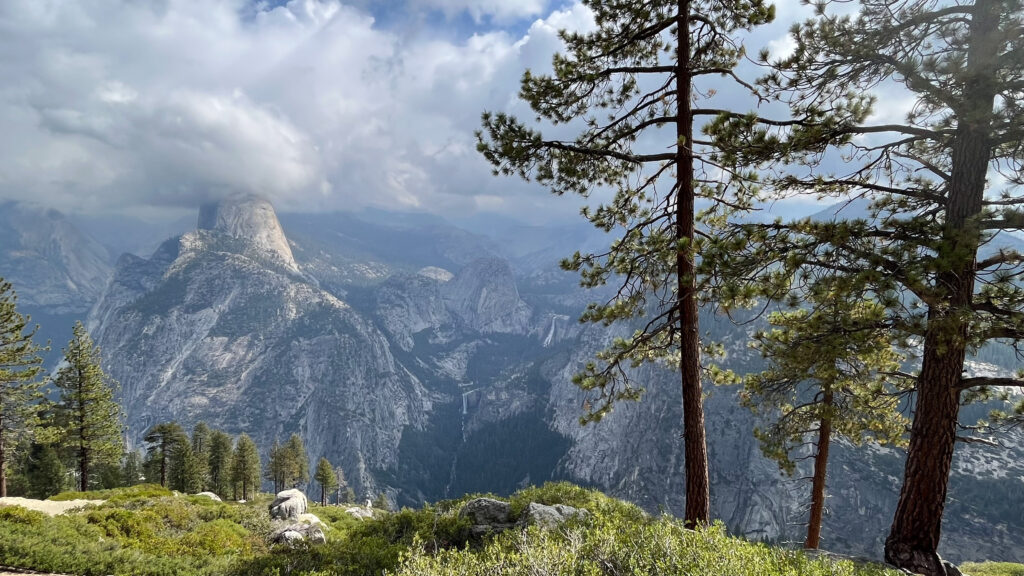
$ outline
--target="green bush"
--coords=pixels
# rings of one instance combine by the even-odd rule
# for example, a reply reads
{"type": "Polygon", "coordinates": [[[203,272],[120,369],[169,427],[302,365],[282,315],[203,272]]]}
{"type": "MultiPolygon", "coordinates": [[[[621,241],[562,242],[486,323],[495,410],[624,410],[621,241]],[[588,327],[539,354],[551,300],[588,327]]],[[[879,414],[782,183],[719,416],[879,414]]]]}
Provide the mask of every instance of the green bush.
{"type": "Polygon", "coordinates": [[[104,500],[116,502],[142,498],[154,498],[174,495],[171,491],[157,484],[143,484],[130,487],[83,492],[67,491],[48,498],[52,501],[65,501],[81,499],[92,500],[104,500]]]}
{"type": "Polygon", "coordinates": [[[365,520],[354,519],[342,510],[334,511],[322,506],[313,511],[333,529],[327,532],[328,543],[318,546],[277,547],[270,555],[256,557],[238,564],[232,573],[237,575],[260,574],[340,576],[378,575],[383,571],[396,569],[410,547],[417,546],[432,551],[448,547],[464,546],[468,539],[468,523],[458,517],[458,507],[437,505],[415,510],[407,509],[365,520]]]}
{"type": "Polygon", "coordinates": [[[44,513],[28,509],[18,506],[10,506],[4,505],[0,507],[0,522],[5,522],[35,526],[42,524],[48,516],[44,513]]]}
{"type": "Polygon", "coordinates": [[[516,493],[509,499],[512,514],[514,519],[518,519],[529,503],[534,502],[547,505],[562,504],[584,509],[598,515],[613,515],[636,521],[642,521],[646,515],[639,507],[633,504],[609,497],[598,491],[584,488],[567,482],[551,482],[538,487],[528,487],[516,493]]]}
{"type": "Polygon", "coordinates": [[[1001,562],[986,562],[984,563],[966,563],[960,566],[961,571],[972,576],[1024,576],[1024,564],[1020,564],[1001,562]]]}
{"type": "MultiPolygon", "coordinates": [[[[225,574],[239,559],[268,552],[263,541],[269,526],[266,509],[234,504],[205,505],[188,498],[165,496],[144,499],[136,492],[130,495],[116,494],[105,504],[80,513],[52,517],[18,508],[0,507],[0,565],[89,576],[93,575],[188,576],[225,574]]],[[[171,494],[165,490],[157,494],[171,494]]]]}
{"type": "Polygon", "coordinates": [[[622,518],[598,517],[592,527],[579,526],[565,530],[548,530],[532,527],[525,531],[509,531],[480,549],[446,549],[432,555],[415,546],[396,572],[397,576],[435,576],[441,574],[476,574],[492,576],[565,576],[611,574],[624,576],[671,575],[734,576],[896,576],[896,572],[880,567],[858,567],[850,562],[824,559],[812,560],[800,552],[745,542],[727,536],[723,527],[718,525],[694,531],[684,529],[681,522],[665,517],[639,522],[622,518]]]}
{"type": "Polygon", "coordinates": [[[248,554],[252,548],[249,531],[237,524],[227,519],[217,519],[210,522],[200,524],[196,529],[185,534],[179,541],[180,550],[182,554],[213,556],[223,554],[248,554]]]}

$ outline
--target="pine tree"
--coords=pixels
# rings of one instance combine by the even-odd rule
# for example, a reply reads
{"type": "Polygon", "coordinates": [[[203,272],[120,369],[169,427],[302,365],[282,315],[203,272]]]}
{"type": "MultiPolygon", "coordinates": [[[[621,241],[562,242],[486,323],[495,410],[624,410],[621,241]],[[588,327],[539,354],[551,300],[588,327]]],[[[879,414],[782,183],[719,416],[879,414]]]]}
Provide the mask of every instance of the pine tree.
{"type": "Polygon", "coordinates": [[[243,434],[238,437],[232,461],[232,482],[235,487],[235,496],[237,500],[237,489],[241,489],[242,499],[248,500],[258,492],[260,480],[261,465],[258,450],[255,444],[248,435],[243,434]]]}
{"type": "Polygon", "coordinates": [[[39,327],[26,331],[29,319],[18,313],[16,309],[17,297],[10,283],[0,278],[0,498],[7,495],[8,463],[14,461],[16,448],[30,436],[39,423],[35,403],[42,398],[42,359],[39,353],[45,350],[33,343],[33,339],[39,327]]]}
{"type": "Polygon", "coordinates": [[[109,490],[119,488],[123,486],[123,477],[122,468],[120,462],[108,462],[97,466],[92,474],[94,478],[98,478],[98,487],[103,490],[109,490]]]}
{"type": "Polygon", "coordinates": [[[203,481],[202,469],[205,467],[201,465],[199,458],[192,449],[192,445],[187,435],[183,434],[175,440],[170,460],[170,485],[172,489],[187,493],[196,493],[202,491],[203,481]]]}
{"type": "Polygon", "coordinates": [[[390,510],[390,504],[388,500],[387,496],[385,492],[380,492],[375,500],[373,502],[371,507],[386,511],[390,510]]]}
{"type": "Polygon", "coordinates": [[[1024,229],[1024,198],[1020,194],[1024,133],[1024,6],[1020,0],[984,0],[947,4],[926,0],[863,0],[856,15],[831,14],[823,3],[816,18],[794,28],[795,50],[761,83],[769,95],[789,103],[798,117],[813,118],[779,130],[755,129],[734,119],[721,121],[711,133],[736,145],[729,159],[743,168],[769,161],[801,163],[775,185],[781,196],[804,192],[826,197],[870,199],[870,213],[859,218],[735,225],[736,236],[713,257],[734,278],[745,278],[746,286],[725,289],[741,300],[755,294],[784,299],[791,286],[826,276],[844,282],[847,294],[870,294],[886,308],[890,342],[920,353],[920,371],[909,375],[916,393],[903,485],[884,553],[887,560],[898,567],[930,576],[947,574],[937,553],[950,469],[957,436],[960,403],[991,395],[994,387],[1024,386],[1024,373],[1015,379],[964,376],[965,356],[995,339],[1018,344],[1024,339],[1024,256],[1015,250],[987,248],[1000,232],[1024,229]],[[917,99],[902,123],[868,125],[875,86],[892,82],[904,86],[917,99]],[[833,173],[819,162],[838,152],[850,160],[842,172],[833,173]]]}
{"type": "Polygon", "coordinates": [[[46,499],[61,492],[64,487],[66,470],[56,450],[51,445],[42,443],[32,443],[27,464],[25,468],[25,474],[28,479],[30,497],[38,499],[46,499]]]}
{"type": "Polygon", "coordinates": [[[212,436],[212,433],[208,425],[204,422],[199,422],[193,429],[191,440],[192,444],[192,451],[195,459],[194,463],[195,469],[194,474],[198,480],[197,492],[208,490],[210,486],[209,473],[210,448],[212,436]]]}
{"type": "Polygon", "coordinates": [[[329,461],[325,457],[321,457],[318,462],[314,479],[321,485],[321,506],[327,506],[327,495],[340,485],[334,469],[329,461]]]}
{"type": "Polygon", "coordinates": [[[231,480],[233,441],[230,435],[217,429],[211,434],[208,467],[208,472],[211,491],[226,499],[231,492],[231,480]]]}
{"type": "Polygon", "coordinates": [[[716,151],[694,134],[700,120],[730,113],[693,104],[698,98],[710,97],[712,90],[701,90],[699,84],[709,76],[736,81],[733,89],[753,90],[732,71],[745,53],[737,34],[774,19],[774,8],[762,0],[735,2],[712,0],[583,0],[594,16],[597,30],[587,33],[561,33],[566,52],[553,57],[553,75],[523,74],[520,94],[541,121],[583,128],[573,139],[548,138],[540,131],[505,113],[484,113],[478,148],[498,173],[536,180],[558,195],[570,193],[587,197],[600,190],[614,190],[614,198],[609,203],[583,209],[584,215],[599,229],[619,235],[603,253],[574,254],[562,267],[581,273],[581,285],[591,288],[611,283],[619,287],[613,300],[589,305],[580,320],[597,323],[628,322],[639,327],[631,337],[617,340],[574,378],[579,387],[600,394],[597,403],[588,402],[584,423],[602,418],[617,400],[637,400],[643,391],[630,381],[628,369],[644,362],[659,361],[678,367],[682,391],[686,501],[685,520],[691,525],[709,521],[709,495],[698,318],[699,280],[695,261],[704,241],[694,225],[697,199],[709,201],[706,218],[713,221],[730,210],[749,207],[753,173],[721,170],[716,151]]]}
{"type": "Polygon", "coordinates": [[[276,438],[268,454],[268,459],[265,474],[265,478],[273,483],[275,493],[280,492],[284,488],[288,474],[288,469],[289,465],[287,452],[276,438]]]}
{"type": "Polygon", "coordinates": [[[124,456],[122,468],[122,482],[124,486],[129,487],[140,484],[144,479],[144,474],[143,459],[138,451],[132,450],[124,456]]]}
{"type": "Polygon", "coordinates": [[[146,444],[147,460],[153,463],[154,470],[161,486],[166,487],[170,486],[169,481],[173,478],[174,455],[179,444],[187,440],[183,428],[176,422],[168,422],[155,425],[146,432],[143,439],[146,444]]]}
{"type": "Polygon", "coordinates": [[[117,383],[102,371],[100,352],[80,322],[76,322],[73,329],[73,336],[64,352],[64,364],[55,377],[54,384],[60,391],[60,399],[56,407],[56,414],[61,426],[62,444],[70,451],[79,471],[79,489],[86,492],[90,485],[90,472],[95,466],[118,463],[123,451],[123,434],[121,408],[114,398],[117,383]]]}
{"type": "Polygon", "coordinates": [[[285,446],[287,468],[286,486],[295,487],[308,483],[310,478],[309,471],[309,459],[302,438],[297,434],[292,434],[288,442],[285,446]]]}
{"type": "Polygon", "coordinates": [[[830,292],[806,294],[805,307],[796,310],[774,313],[768,318],[773,330],[756,333],[755,341],[764,356],[771,361],[770,369],[747,376],[744,385],[743,404],[759,415],[776,418],[765,428],[754,429],[763,452],[790,475],[795,469],[792,453],[808,445],[812,450],[813,468],[810,511],[805,549],[819,548],[830,444],[833,436],[838,435],[856,444],[868,441],[884,444],[900,444],[908,423],[899,410],[903,393],[886,385],[890,375],[898,371],[903,358],[893,350],[884,328],[885,308],[870,300],[845,300],[830,292]]]}

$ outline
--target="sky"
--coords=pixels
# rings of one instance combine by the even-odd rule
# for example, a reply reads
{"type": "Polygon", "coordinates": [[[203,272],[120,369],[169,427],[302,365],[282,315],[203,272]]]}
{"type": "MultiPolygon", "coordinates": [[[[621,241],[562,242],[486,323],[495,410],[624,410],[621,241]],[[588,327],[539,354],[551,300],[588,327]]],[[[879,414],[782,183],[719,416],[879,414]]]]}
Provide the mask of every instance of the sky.
{"type": "MultiPolygon", "coordinates": [[[[558,29],[586,30],[594,25],[587,7],[572,0],[141,0],[2,0],[0,8],[0,199],[32,202],[74,213],[189,209],[239,190],[262,194],[283,211],[328,211],[370,208],[450,214],[496,213],[526,219],[578,218],[579,201],[553,197],[544,188],[512,178],[496,178],[476,150],[474,133],[484,109],[533,116],[516,95],[523,70],[545,71],[559,46],[558,29]]],[[[747,41],[753,54],[762,46],[785,51],[789,24],[806,13],[796,0],[781,0],[776,23],[758,31],[747,41]]]]}

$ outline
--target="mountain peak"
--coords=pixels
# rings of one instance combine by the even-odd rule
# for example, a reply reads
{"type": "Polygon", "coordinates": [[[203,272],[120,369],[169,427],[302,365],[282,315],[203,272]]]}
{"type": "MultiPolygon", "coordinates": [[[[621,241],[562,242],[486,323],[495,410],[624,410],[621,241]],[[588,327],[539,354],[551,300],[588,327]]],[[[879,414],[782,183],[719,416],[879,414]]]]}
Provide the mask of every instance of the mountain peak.
{"type": "Polygon", "coordinates": [[[295,261],[287,239],[281,227],[273,207],[267,199],[251,194],[237,194],[216,202],[200,206],[198,225],[199,230],[209,230],[249,241],[257,247],[278,257],[289,268],[298,271],[298,266],[295,261]]]}

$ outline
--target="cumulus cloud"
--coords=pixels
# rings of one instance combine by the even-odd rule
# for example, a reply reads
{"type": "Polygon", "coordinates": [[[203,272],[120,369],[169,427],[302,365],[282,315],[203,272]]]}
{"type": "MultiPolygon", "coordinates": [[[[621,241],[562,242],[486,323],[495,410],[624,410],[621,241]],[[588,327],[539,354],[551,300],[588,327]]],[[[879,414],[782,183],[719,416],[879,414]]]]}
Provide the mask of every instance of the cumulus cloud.
{"type": "Polygon", "coordinates": [[[466,14],[479,23],[467,29],[418,27],[413,32],[377,20],[365,0],[291,0],[282,5],[261,0],[164,0],[151,2],[2,0],[0,6],[0,120],[0,199],[32,200],[67,210],[107,211],[119,207],[170,206],[188,208],[221,195],[240,190],[262,193],[284,210],[328,210],[366,207],[415,208],[441,213],[481,210],[526,215],[575,214],[576,206],[565,199],[554,199],[542,188],[509,178],[496,179],[476,150],[474,134],[482,110],[505,110],[530,118],[530,112],[516,96],[523,69],[548,70],[552,53],[559,49],[558,29],[593,29],[593,14],[577,0],[401,0],[401,6],[453,15],[466,14]]]}
{"type": "MultiPolygon", "coordinates": [[[[586,21],[586,10],[577,4],[537,19],[525,34],[512,34],[490,26],[457,40],[423,32],[413,38],[382,28],[367,11],[335,0],[294,0],[280,6],[234,0],[170,0],[141,3],[89,0],[71,3],[6,0],[0,6],[0,74],[6,79],[0,89],[0,198],[34,200],[71,210],[101,210],[134,204],[189,207],[237,189],[263,193],[286,210],[333,209],[367,206],[414,207],[437,211],[496,207],[514,209],[518,197],[528,206],[547,192],[515,182],[491,180],[488,167],[475,151],[473,131],[484,108],[504,108],[514,101],[522,69],[545,67],[558,44],[556,29],[586,21]]],[[[547,3],[540,0],[470,2],[423,0],[439,10],[466,10],[475,17],[520,18],[540,15],[547,3]]]]}

